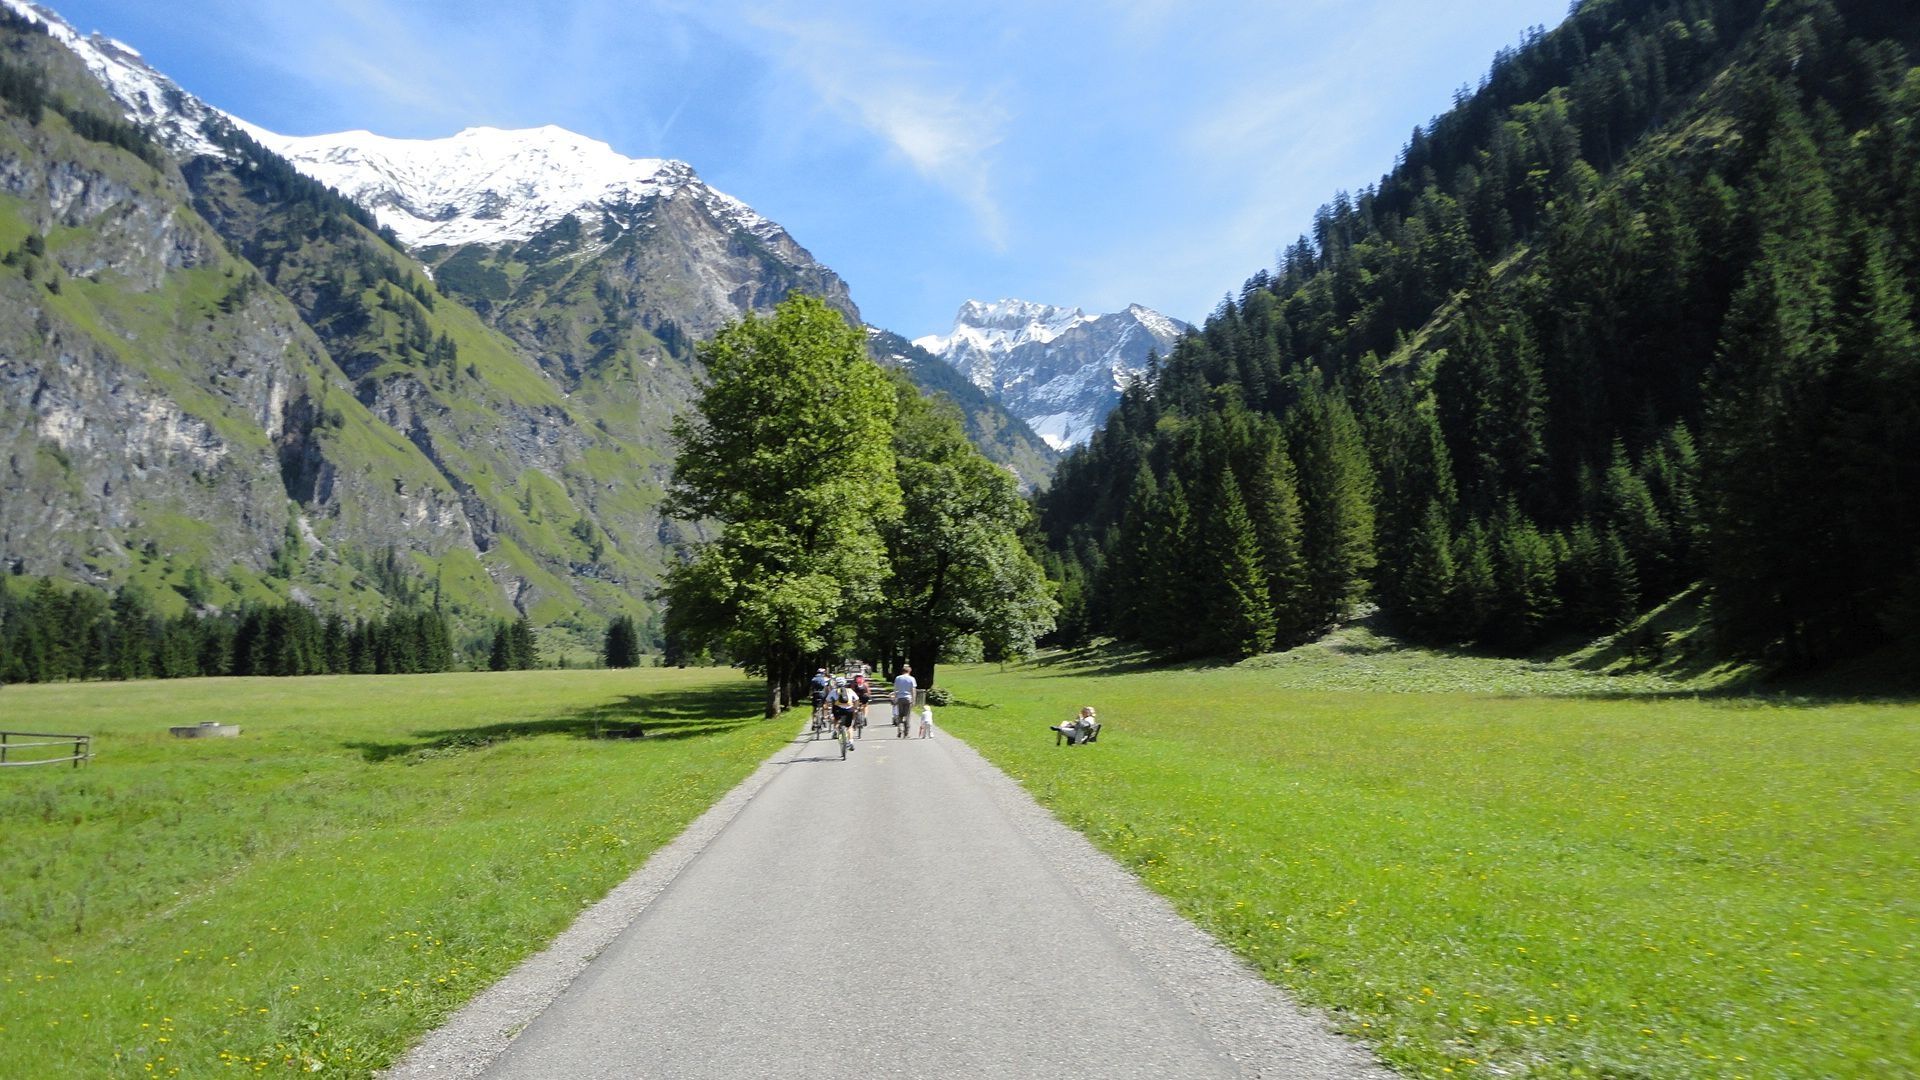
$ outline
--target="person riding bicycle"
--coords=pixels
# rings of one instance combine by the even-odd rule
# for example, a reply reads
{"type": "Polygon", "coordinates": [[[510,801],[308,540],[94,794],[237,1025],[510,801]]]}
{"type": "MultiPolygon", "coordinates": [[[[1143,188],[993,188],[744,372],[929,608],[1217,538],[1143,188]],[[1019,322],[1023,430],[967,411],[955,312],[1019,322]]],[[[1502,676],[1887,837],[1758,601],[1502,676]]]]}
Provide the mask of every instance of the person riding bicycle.
{"type": "Polygon", "coordinates": [[[852,681],[852,687],[859,698],[863,707],[870,701],[872,689],[865,671],[854,674],[852,681]]]}
{"type": "Polygon", "coordinates": [[[861,707],[858,697],[850,686],[846,685],[843,680],[834,680],[837,684],[828,699],[832,712],[836,735],[840,735],[843,728],[849,735],[853,730],[855,718],[861,707]]]}
{"type": "Polygon", "coordinates": [[[902,722],[902,718],[909,716],[913,705],[917,684],[912,674],[911,664],[903,664],[893,683],[893,702],[895,723],[902,722]]]}
{"type": "Polygon", "coordinates": [[[814,711],[818,712],[825,702],[831,688],[831,681],[828,676],[827,669],[823,667],[818,669],[810,684],[811,702],[814,711]]]}

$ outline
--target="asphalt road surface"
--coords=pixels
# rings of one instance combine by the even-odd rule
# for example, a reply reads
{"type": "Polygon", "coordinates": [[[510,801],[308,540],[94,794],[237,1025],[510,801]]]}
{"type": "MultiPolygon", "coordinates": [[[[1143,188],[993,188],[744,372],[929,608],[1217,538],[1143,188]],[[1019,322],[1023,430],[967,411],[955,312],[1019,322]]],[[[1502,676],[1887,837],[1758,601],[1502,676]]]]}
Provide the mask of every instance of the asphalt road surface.
{"type": "MultiPolygon", "coordinates": [[[[963,1077],[1388,1077],[1366,1052],[1297,1008],[1040,807],[969,748],[939,731],[932,740],[896,740],[891,726],[875,725],[844,763],[833,742],[799,737],[688,833],[708,832],[677,857],[665,849],[649,865],[658,881],[624,900],[631,911],[602,916],[604,942],[558,943],[547,966],[557,997],[519,971],[406,1059],[389,1076],[520,1078],[963,1077]]],[[[1100,744],[1061,753],[1100,753],[1100,744]]]]}

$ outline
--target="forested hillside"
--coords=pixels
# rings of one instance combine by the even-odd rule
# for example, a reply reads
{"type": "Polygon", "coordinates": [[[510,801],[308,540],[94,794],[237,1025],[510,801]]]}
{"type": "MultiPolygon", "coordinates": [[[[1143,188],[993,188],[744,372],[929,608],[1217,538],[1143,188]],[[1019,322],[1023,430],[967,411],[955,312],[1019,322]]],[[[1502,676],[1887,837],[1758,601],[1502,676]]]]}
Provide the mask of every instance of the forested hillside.
{"type": "Polygon", "coordinates": [[[1088,447],[1065,460],[1041,505],[1053,574],[1063,586],[1063,636],[1113,634],[1172,651],[1243,655],[1306,641],[1370,597],[1400,631],[1418,640],[1523,650],[1562,630],[1604,631],[1702,581],[1720,652],[1811,667],[1920,631],[1920,355],[1914,301],[1920,265],[1920,9],[1862,0],[1587,0],[1562,25],[1499,54],[1480,86],[1412,135],[1393,170],[1363,192],[1336,195],[1272,271],[1259,271],[1129,394],[1088,447]]]}

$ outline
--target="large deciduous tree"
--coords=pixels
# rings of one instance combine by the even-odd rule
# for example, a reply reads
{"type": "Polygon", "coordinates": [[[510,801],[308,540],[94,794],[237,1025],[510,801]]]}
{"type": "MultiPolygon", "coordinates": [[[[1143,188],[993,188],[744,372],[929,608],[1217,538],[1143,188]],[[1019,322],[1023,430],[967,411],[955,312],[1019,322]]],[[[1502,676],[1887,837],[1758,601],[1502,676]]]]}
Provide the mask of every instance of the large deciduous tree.
{"type": "Polygon", "coordinates": [[[673,432],[678,450],[666,510],[675,517],[719,523],[719,535],[694,547],[688,560],[670,570],[665,587],[669,634],[694,647],[717,647],[767,682],[767,716],[772,717],[790,700],[808,663],[834,644],[849,615],[876,601],[885,573],[885,553],[876,527],[899,519],[900,503],[890,431],[896,410],[894,389],[884,373],[865,356],[862,335],[820,299],[795,295],[765,317],[751,314],[721,331],[699,351],[709,374],[692,411],[676,419],[673,432]]]}
{"type": "Polygon", "coordinates": [[[1031,512],[1011,474],[984,458],[969,442],[952,411],[925,400],[904,378],[895,380],[898,415],[893,444],[904,513],[883,529],[891,572],[880,630],[911,663],[922,686],[933,686],[938,657],[961,639],[977,636],[989,659],[1023,654],[1053,626],[1058,607],[1041,567],[1021,542],[1020,533],[1031,512]]]}

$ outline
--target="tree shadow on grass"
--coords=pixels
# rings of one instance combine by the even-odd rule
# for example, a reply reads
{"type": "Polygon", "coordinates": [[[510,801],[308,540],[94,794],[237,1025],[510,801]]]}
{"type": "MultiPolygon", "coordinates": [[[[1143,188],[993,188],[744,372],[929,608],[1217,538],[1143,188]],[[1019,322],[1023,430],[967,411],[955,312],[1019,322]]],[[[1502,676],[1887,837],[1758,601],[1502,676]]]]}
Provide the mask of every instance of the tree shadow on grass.
{"type": "Polygon", "coordinates": [[[1172,659],[1148,649],[1120,642],[1100,642],[1093,644],[1046,653],[1024,663],[1026,669],[1042,673],[1042,678],[1074,678],[1158,672],[1201,671],[1232,666],[1232,662],[1219,659],[1172,659]]]}
{"type": "Polygon", "coordinates": [[[467,752],[527,737],[563,735],[579,739],[643,739],[649,742],[707,737],[760,723],[761,689],[749,682],[742,685],[627,695],[615,702],[588,707],[557,716],[456,728],[444,728],[411,732],[408,739],[387,742],[353,741],[341,744],[372,764],[400,757],[418,761],[467,752]]]}

